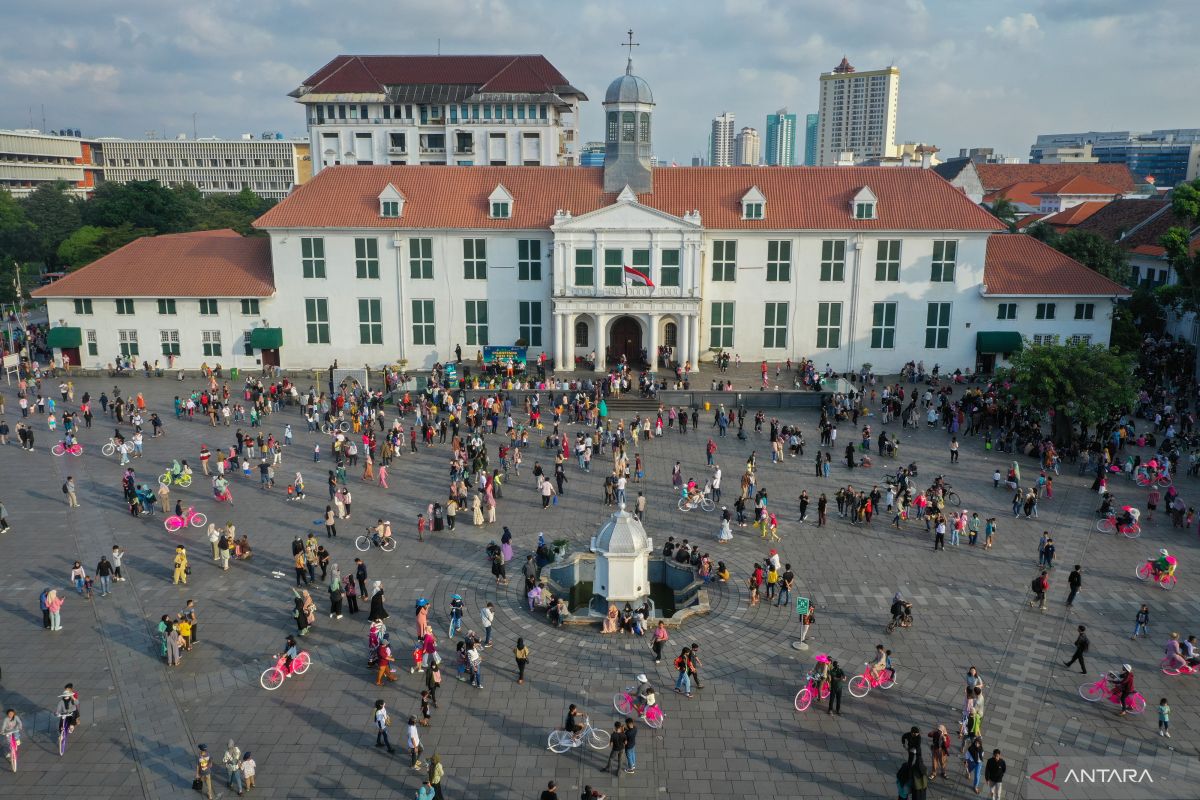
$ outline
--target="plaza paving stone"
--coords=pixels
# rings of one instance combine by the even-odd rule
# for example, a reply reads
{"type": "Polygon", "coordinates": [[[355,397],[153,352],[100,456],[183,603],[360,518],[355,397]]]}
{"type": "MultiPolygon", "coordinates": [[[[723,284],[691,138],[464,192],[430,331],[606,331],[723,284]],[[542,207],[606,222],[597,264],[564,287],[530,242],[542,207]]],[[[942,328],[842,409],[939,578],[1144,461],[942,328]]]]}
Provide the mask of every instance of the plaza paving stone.
{"type": "MultiPolygon", "coordinates": [[[[679,459],[687,475],[702,475],[709,425],[640,444],[650,507],[646,526],[657,547],[670,535],[701,542],[734,573],[731,585],[712,588],[713,612],[673,632],[667,652],[695,641],[702,645],[704,687],[691,701],[673,693],[670,658],[655,666],[646,639],[600,636],[596,629],[554,629],[524,610],[518,570],[541,530],[582,550],[604,518],[601,456],[589,475],[569,466],[567,492],[556,507],[541,511],[530,473],[536,458],[550,464],[553,456],[531,445],[521,478],[509,477],[495,525],[476,530],[462,514],[457,531],[415,541],[415,514],[446,494],[447,445],[399,455],[386,491],[351,477],[354,515],[327,544],[344,573],[353,570],[353,538],[378,517],[390,518],[401,543],[393,554],[366,553],[371,580],[382,580],[402,665],[416,597],[430,598],[434,628],[444,637],[448,596],[457,591],[467,600],[466,627],[479,630],[479,607],[496,603],[495,646],[485,652],[483,691],[447,677],[432,727],[421,731],[426,757],[438,752],[447,768],[447,798],[534,798],[552,777],[565,800],[589,784],[615,798],[889,798],[903,753],[898,738],[911,725],[957,727],[965,669],[975,664],[988,682],[984,747],[1002,747],[1009,766],[1008,797],[1025,796],[1023,776],[1059,757],[1097,755],[1197,784],[1197,677],[1164,677],[1156,668],[1168,631],[1195,632],[1200,614],[1194,591],[1197,537],[1156,518],[1136,542],[1095,533],[1090,479],[1066,467],[1036,521],[1012,520],[1007,491],[992,489],[991,471],[1010,459],[965,437],[961,464],[950,466],[944,431],[887,426],[902,439],[901,462],[918,461],[922,483],[945,472],[968,508],[1000,519],[996,548],[962,546],[935,553],[921,523],[896,533],[883,515],[869,528],[854,528],[837,518],[833,495],[840,484],[871,485],[896,461],[849,473],[836,456],[829,481],[811,476],[816,411],[794,411],[781,418],[806,430],[808,455],[773,465],[763,436],[717,438],[729,502],[749,451],[758,450],[761,479],[781,520],[782,544],[769,545],[745,527],[728,546],[716,544],[717,514],[676,511],[669,469],[679,459]],[[572,701],[589,711],[596,726],[612,728],[611,696],[643,671],[652,676],[668,721],[661,731],[640,730],[637,774],[601,773],[606,753],[580,749],[559,756],[546,751],[546,737],[572,701]],[[844,701],[842,717],[795,712],[791,701],[815,652],[828,651],[854,674],[880,641],[895,651],[898,686],[844,701]],[[1086,677],[1061,667],[1080,622],[1089,626],[1091,673],[1129,661],[1151,708],[1144,716],[1120,719],[1112,707],[1084,703],[1075,692],[1086,677]],[[818,613],[808,653],[790,647],[800,632],[792,609],[748,605],[743,586],[750,566],[773,546],[797,569],[797,594],[814,599],[818,613]],[[1045,614],[1026,606],[1039,533],[1045,528],[1054,534],[1059,552],[1045,614]],[[1181,556],[1181,588],[1169,593],[1141,584],[1131,574],[1139,561],[1164,545],[1181,556]],[[495,587],[482,551],[505,524],[516,536],[512,586],[495,587]],[[795,499],[801,489],[830,495],[831,527],[798,524],[795,499]],[[888,636],[882,631],[895,590],[914,600],[916,625],[888,636]],[[517,686],[510,650],[521,635],[533,651],[525,685],[517,686]],[[1066,575],[1073,563],[1085,564],[1084,587],[1073,609],[1065,610],[1066,575]],[[1157,737],[1153,705],[1165,694],[1174,709],[1171,740],[1157,737]],[[1152,607],[1152,636],[1129,642],[1133,616],[1142,601],[1152,607]]],[[[37,418],[36,453],[0,447],[0,492],[14,528],[0,537],[0,703],[19,709],[29,730],[18,774],[0,773],[0,797],[168,797],[189,792],[194,746],[203,741],[218,758],[231,737],[257,757],[259,797],[413,797],[420,781],[400,748],[404,717],[417,711],[421,678],[402,672],[395,684],[377,689],[365,664],[366,613],[329,620],[325,591],[313,591],[320,612],[313,633],[302,641],[315,666],[269,694],[257,680],[292,630],[290,541],[320,527],[329,459],[313,464],[311,435],[293,408],[265,418],[264,429],[279,435],[290,421],[296,436],[277,478],[281,488],[295,469],[304,472],[309,498],[288,504],[281,489],[261,491],[256,476],[233,480],[234,507],[214,503],[202,475],[178,495],[219,523],[230,521],[250,536],[256,557],[222,572],[209,560],[202,529],[167,535],[160,516],[133,520],[121,500],[118,463],[98,451],[114,426],[102,414],[82,436],[84,456],[52,458],[44,418],[37,418]],[[198,602],[200,644],[174,669],[160,660],[154,627],[160,614],[179,612],[188,596],[198,602]],[[75,558],[91,570],[116,542],[126,551],[125,574],[111,596],[83,602],[69,587],[68,574],[75,558]],[[81,692],[83,723],[64,758],[56,755],[53,700],[68,680],[81,692]],[[393,709],[395,757],[376,751],[370,710],[379,696],[393,709]],[[61,634],[42,630],[36,597],[48,585],[66,593],[61,634]],[[176,541],[187,543],[194,570],[188,587],[171,585],[170,563],[176,541]],[[83,508],[69,510],[59,487],[68,472],[75,475],[83,508]]],[[[199,444],[229,447],[233,430],[173,419],[169,402],[183,386],[170,379],[121,380],[124,395],[141,391],[166,422],[166,437],[151,440],[134,466],[149,481],[177,456],[199,467],[199,444]]],[[[933,783],[930,796],[971,795],[960,773],[933,783]]],[[[113,380],[79,379],[75,395],[112,389],[113,380]]],[[[13,387],[4,387],[10,426],[18,420],[13,387]]],[[[1143,500],[1142,491],[1118,482],[1121,499],[1143,500]]],[[[1178,482],[1187,500],[1200,493],[1195,478],[1178,482]]],[[[1032,460],[1021,458],[1025,480],[1037,472],[1032,460]]],[[[842,425],[842,448],[856,428],[842,425]]]]}

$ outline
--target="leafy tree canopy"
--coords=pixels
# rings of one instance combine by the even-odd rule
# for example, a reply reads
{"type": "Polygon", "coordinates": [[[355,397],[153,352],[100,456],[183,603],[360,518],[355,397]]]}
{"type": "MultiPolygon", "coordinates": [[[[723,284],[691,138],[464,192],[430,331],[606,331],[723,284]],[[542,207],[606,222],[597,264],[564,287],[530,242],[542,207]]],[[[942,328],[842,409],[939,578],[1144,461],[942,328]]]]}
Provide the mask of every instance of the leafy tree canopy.
{"type": "Polygon", "coordinates": [[[183,231],[190,229],[188,211],[178,192],[153,180],[122,183],[104,183],[98,186],[92,198],[83,205],[83,222],[91,226],[106,228],[116,228],[127,223],[137,228],[149,229],[157,234],[183,231]]]}
{"type": "Polygon", "coordinates": [[[1015,396],[1030,409],[1055,410],[1058,426],[1071,419],[1092,427],[1115,417],[1136,401],[1135,383],[1132,378],[1137,352],[1124,353],[1099,345],[1079,343],[1060,345],[1027,345],[1022,351],[1013,355],[1007,377],[1012,383],[1015,396]]]}
{"type": "Polygon", "coordinates": [[[154,233],[149,229],[135,228],[128,222],[115,228],[108,228],[86,225],[78,229],[59,246],[57,254],[61,264],[72,270],[88,264],[136,239],[154,233]]]}
{"type": "Polygon", "coordinates": [[[1099,235],[1089,231],[1072,230],[1060,235],[1050,226],[1039,222],[1027,228],[1027,233],[1104,276],[1123,285],[1128,285],[1130,277],[1127,253],[1123,248],[1099,235]]]}
{"type": "Polygon", "coordinates": [[[41,185],[20,201],[21,208],[34,230],[31,252],[27,256],[43,262],[49,269],[59,266],[57,255],[58,246],[81,225],[80,202],[68,194],[67,182],[59,181],[41,185]]]}
{"type": "Polygon", "coordinates": [[[1200,225],[1200,179],[1178,186],[1172,191],[1172,211],[1178,219],[1185,221],[1185,225],[1172,227],[1161,237],[1160,242],[1166,251],[1168,261],[1175,272],[1178,281],[1177,285],[1160,287],[1159,298],[1164,304],[1186,311],[1200,311],[1200,251],[1192,253],[1192,231],[1200,225]]]}

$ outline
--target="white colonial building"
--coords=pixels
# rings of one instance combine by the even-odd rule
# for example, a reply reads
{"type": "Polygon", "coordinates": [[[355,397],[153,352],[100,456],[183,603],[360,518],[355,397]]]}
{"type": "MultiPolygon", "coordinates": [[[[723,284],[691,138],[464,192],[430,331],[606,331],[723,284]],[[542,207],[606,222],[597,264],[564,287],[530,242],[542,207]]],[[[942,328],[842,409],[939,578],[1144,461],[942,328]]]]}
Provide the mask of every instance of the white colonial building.
{"type": "MultiPolygon", "coordinates": [[[[809,357],[840,372],[869,363],[879,372],[894,372],[911,359],[947,369],[990,368],[1029,338],[1044,342],[1078,337],[1108,343],[1113,302],[1129,291],[1024,234],[1008,234],[998,221],[931,170],[859,167],[827,168],[795,167],[651,168],[653,97],[630,67],[605,94],[605,167],[412,167],[383,165],[326,168],[255,223],[268,237],[274,294],[261,298],[255,324],[244,324],[225,366],[249,365],[260,359],[287,367],[382,364],[402,359],[418,370],[451,358],[459,345],[468,359],[482,346],[523,344],[566,365],[595,352],[598,370],[623,355],[632,362],[670,346],[674,362],[703,366],[719,350],[774,362],[809,357]],[[632,279],[626,267],[648,276],[653,287],[632,279]]],[[[201,249],[190,259],[179,253],[161,270],[124,275],[138,296],[168,297],[166,273],[203,273],[203,286],[189,290],[224,303],[250,299],[236,271],[201,267],[201,249]]],[[[123,249],[38,292],[62,326],[83,328],[73,304],[102,283],[94,273],[118,270],[123,249]]],[[[152,314],[143,337],[156,336],[152,314]]]]}

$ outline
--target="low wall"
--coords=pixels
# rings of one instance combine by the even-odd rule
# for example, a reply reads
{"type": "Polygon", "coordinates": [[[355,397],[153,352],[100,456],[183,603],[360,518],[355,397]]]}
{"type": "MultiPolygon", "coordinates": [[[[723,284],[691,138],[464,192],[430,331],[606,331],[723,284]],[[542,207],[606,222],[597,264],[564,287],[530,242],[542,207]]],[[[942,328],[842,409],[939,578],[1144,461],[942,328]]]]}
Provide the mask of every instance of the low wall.
{"type": "MultiPolygon", "coordinates": [[[[672,617],[653,617],[652,622],[663,621],[667,628],[678,628],[690,617],[709,613],[711,609],[705,584],[694,576],[692,568],[665,559],[660,555],[651,555],[648,566],[648,577],[651,583],[659,583],[668,586],[674,594],[676,610],[672,617]]],[[[572,587],[577,583],[594,580],[596,555],[590,552],[577,552],[570,555],[563,561],[548,565],[542,569],[541,579],[544,586],[557,596],[570,596],[572,587]]],[[[590,606],[587,613],[580,611],[570,614],[564,621],[564,625],[598,625],[606,612],[606,604],[602,602],[599,606],[590,606]]]]}

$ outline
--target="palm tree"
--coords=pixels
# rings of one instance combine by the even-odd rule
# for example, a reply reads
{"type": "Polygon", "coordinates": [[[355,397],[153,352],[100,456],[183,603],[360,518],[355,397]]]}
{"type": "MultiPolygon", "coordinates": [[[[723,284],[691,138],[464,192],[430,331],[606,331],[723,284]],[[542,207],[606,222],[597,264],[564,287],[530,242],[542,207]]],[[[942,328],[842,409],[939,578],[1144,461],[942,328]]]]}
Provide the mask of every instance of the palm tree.
{"type": "Polygon", "coordinates": [[[1003,223],[1008,226],[1010,232],[1015,232],[1016,228],[1018,211],[1016,204],[1006,197],[1002,196],[992,202],[990,207],[985,206],[991,214],[1003,223]]]}

